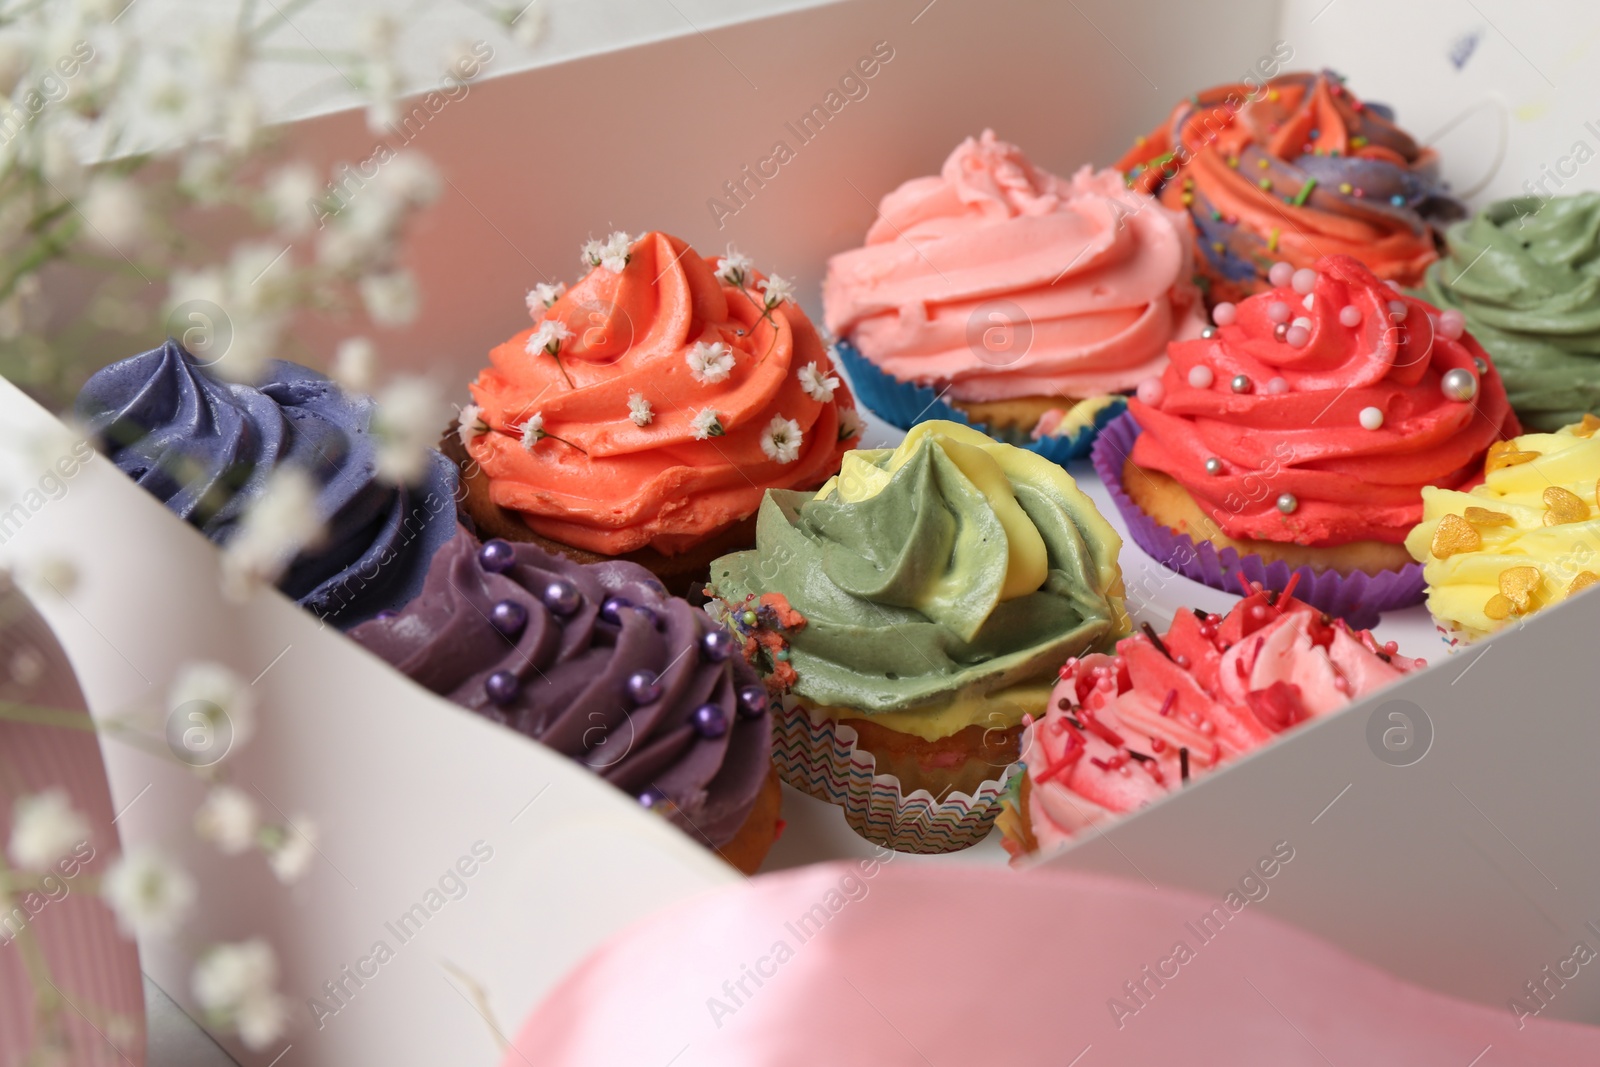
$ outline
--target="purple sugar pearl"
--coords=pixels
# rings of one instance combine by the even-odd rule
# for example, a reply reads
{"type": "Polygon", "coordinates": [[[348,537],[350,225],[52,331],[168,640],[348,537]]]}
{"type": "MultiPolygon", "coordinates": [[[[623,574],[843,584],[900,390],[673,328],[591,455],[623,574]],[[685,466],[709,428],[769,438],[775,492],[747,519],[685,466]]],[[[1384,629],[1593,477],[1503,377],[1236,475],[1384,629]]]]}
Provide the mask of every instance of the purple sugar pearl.
{"type": "Polygon", "coordinates": [[[610,596],[603,602],[600,614],[603,621],[614,624],[620,625],[621,619],[621,611],[626,608],[634,606],[631,601],[624,597],[618,596],[610,596]]]}
{"type": "Polygon", "coordinates": [[[378,612],[374,617],[377,620],[384,621],[393,619],[398,616],[398,612],[389,609],[385,609],[378,612]]]}
{"type": "Polygon", "coordinates": [[[756,684],[741,687],[738,692],[738,700],[739,712],[743,717],[753,719],[761,717],[767,711],[768,701],[766,691],[764,686],[756,684]]]}
{"type": "Polygon", "coordinates": [[[570,616],[578,610],[582,602],[582,595],[576,586],[571,581],[561,578],[556,578],[547,583],[541,594],[541,600],[551,612],[558,616],[565,617],[570,616]]]}
{"type": "Polygon", "coordinates": [[[484,570],[493,573],[502,573],[510,569],[516,562],[515,550],[509,542],[496,538],[485,542],[479,550],[478,557],[480,564],[484,570]]]}
{"type": "Polygon", "coordinates": [[[638,801],[644,808],[649,809],[653,808],[661,802],[663,798],[659,793],[652,789],[646,789],[638,795],[638,801]]]}
{"type": "Polygon", "coordinates": [[[734,652],[735,644],[733,636],[724,629],[718,628],[706,632],[701,639],[701,649],[705,658],[712,663],[721,663],[727,661],[734,652]]]}
{"type": "Polygon", "coordinates": [[[635,704],[640,706],[652,703],[660,698],[663,688],[655,674],[648,670],[639,670],[629,675],[626,681],[627,690],[630,698],[635,704]]]}
{"type": "Polygon", "coordinates": [[[516,698],[521,685],[515,674],[507,670],[499,670],[490,674],[485,681],[485,691],[491,701],[500,705],[508,704],[516,698]]]}
{"type": "Polygon", "coordinates": [[[494,605],[490,613],[490,620],[495,629],[507,638],[516,638],[525,628],[529,618],[527,609],[520,603],[510,600],[501,600],[494,605]]]}
{"type": "Polygon", "coordinates": [[[692,720],[695,730],[701,737],[709,739],[719,738],[727,732],[728,726],[727,716],[719,705],[707,702],[696,709],[692,720]]]}

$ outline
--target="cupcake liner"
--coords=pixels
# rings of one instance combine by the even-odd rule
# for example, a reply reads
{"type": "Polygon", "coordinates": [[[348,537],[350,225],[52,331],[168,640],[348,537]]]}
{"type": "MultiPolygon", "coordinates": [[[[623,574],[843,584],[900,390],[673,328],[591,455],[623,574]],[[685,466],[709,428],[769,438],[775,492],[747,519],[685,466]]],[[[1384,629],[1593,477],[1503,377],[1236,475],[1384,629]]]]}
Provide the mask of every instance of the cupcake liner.
{"type": "Polygon", "coordinates": [[[1035,439],[1027,431],[997,430],[985,424],[973,422],[965,413],[943,401],[940,392],[930,386],[901,381],[885,373],[867,359],[847,341],[840,340],[835,344],[839,363],[843,365],[858,400],[886,421],[906,431],[918,423],[933,420],[947,420],[970,426],[999,440],[1037,453],[1059,465],[1086,456],[1101,429],[1126,410],[1126,400],[1119,396],[1097,413],[1093,424],[1066,435],[1046,435],[1035,439]]]}
{"type": "Polygon", "coordinates": [[[1382,612],[1423,603],[1426,592],[1422,565],[1413,562],[1396,571],[1387,571],[1375,576],[1360,572],[1344,575],[1332,570],[1318,572],[1309,566],[1293,568],[1283,561],[1267,562],[1255,554],[1241,556],[1234,547],[1218,548],[1209,541],[1199,541],[1166,527],[1144,513],[1123,490],[1122,466],[1142,430],[1131,414],[1125,414],[1107,425],[1094,443],[1091,460],[1127,524],[1131,538],[1151,557],[1180,574],[1219,590],[1240,595],[1238,575],[1242,570],[1247,580],[1281,592],[1286,587],[1292,573],[1300,576],[1293,596],[1328,613],[1343,618],[1358,630],[1376,625],[1382,612]]]}
{"type": "Polygon", "coordinates": [[[842,808],[848,825],[866,840],[901,852],[931,854],[955,852],[976,845],[988,835],[1001,809],[1001,800],[1013,776],[1022,772],[1019,763],[1005,767],[998,778],[983,782],[974,796],[952,792],[939,799],[923,788],[904,795],[897,776],[876,773],[873,754],[856,749],[857,732],[848,725],[824,718],[820,722],[790,697],[774,710],[774,762],[780,776],[790,785],[817,798],[842,808]]]}

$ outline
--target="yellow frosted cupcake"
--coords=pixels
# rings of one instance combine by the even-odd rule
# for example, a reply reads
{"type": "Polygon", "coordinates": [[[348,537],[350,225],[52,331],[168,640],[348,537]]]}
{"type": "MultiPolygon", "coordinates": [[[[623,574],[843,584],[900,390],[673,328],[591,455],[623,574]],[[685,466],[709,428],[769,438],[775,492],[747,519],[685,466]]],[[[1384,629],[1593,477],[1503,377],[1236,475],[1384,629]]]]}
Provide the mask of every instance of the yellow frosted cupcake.
{"type": "Polygon", "coordinates": [[[1490,447],[1486,461],[1484,482],[1465,493],[1432,487],[1423,489],[1424,519],[1407,537],[1405,547],[1424,567],[1429,608],[1436,620],[1470,640],[1490,634],[1533,612],[1561,601],[1600,580],[1600,499],[1596,499],[1600,469],[1600,418],[1585,414],[1583,421],[1551,433],[1526,434],[1490,447]]]}

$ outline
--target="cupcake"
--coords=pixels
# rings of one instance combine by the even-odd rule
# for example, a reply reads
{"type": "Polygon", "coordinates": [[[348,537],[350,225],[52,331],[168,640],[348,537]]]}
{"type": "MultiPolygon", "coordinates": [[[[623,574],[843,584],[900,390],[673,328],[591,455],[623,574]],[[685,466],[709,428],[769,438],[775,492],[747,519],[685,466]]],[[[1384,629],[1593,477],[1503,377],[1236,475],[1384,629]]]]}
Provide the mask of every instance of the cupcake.
{"type": "Polygon", "coordinates": [[[1489,449],[1483,482],[1463,490],[1432,487],[1423,490],[1423,518],[1406,539],[1405,547],[1424,567],[1429,611],[1445,630],[1470,640],[1491,634],[1544,607],[1555,604],[1600,581],[1600,501],[1596,497],[1600,468],[1600,418],[1586,414],[1581,422],[1552,433],[1528,433],[1489,449]]]}
{"type": "Polygon", "coordinates": [[[1171,363],[1160,378],[1142,383],[1127,415],[1101,435],[1094,461],[1141,547],[1163,563],[1216,588],[1230,588],[1237,570],[1280,591],[1293,571],[1302,571],[1301,597],[1315,607],[1363,621],[1386,609],[1421,601],[1421,576],[1402,542],[1422,516],[1424,486],[1465,489],[1478,478],[1490,445],[1519,431],[1497,375],[1474,340],[1421,301],[1400,294],[1350,257],[1336,256],[1297,271],[1274,266],[1274,288],[1236,305],[1219,305],[1208,337],[1171,346],[1171,363]]]}
{"type": "Polygon", "coordinates": [[[1056,669],[1067,657],[1110,645],[1128,629],[1117,557],[1121,540],[1061,467],[1031,452],[993,441],[970,427],[938,421],[916,425],[898,448],[849,452],[840,475],[815,494],[770,491],[759,514],[756,549],[723,557],[712,564],[713,607],[742,636],[745,654],[786,698],[776,731],[778,771],[794,786],[844,806],[848,823],[869,840],[911,852],[951,851],[982,840],[996,813],[995,799],[1018,756],[1023,716],[1042,713],[1056,669]]]}
{"type": "Polygon", "coordinates": [[[1569,197],[1508,199],[1491,204],[1471,219],[1449,227],[1446,257],[1428,269],[1421,294],[1441,308],[1464,316],[1466,326],[1489,353],[1503,379],[1514,410],[1527,428],[1548,433],[1600,410],[1600,193],[1585,192],[1569,197]]]}
{"type": "Polygon", "coordinates": [[[397,485],[378,476],[378,445],[373,436],[374,401],[346,391],[318,373],[286,361],[270,361],[264,379],[252,386],[222,380],[172,339],[157,349],[107,366],[89,379],[76,399],[76,414],[115,465],[217,544],[226,545],[239,530],[241,518],[278,467],[299,467],[311,476],[317,488],[315,511],[324,534],[292,560],[276,584],[284,593],[326,621],[343,629],[405,602],[420,589],[431,555],[454,534],[457,483],[453,466],[437,452],[428,452],[426,467],[414,485],[397,485]]]}
{"type": "Polygon", "coordinates": [[[791,298],[788,282],[758,275],[741,255],[705,260],[678,238],[651,232],[631,241],[623,233],[585,253],[593,268],[572,290],[542,285],[528,296],[535,325],[494,349],[471,388],[474,403],[462,411],[458,436],[445,444],[461,464],[466,489],[462,508],[483,535],[536,543],[583,563],[622,558],[640,563],[680,594],[703,583],[707,563],[718,554],[748,546],[764,489],[814,489],[838,470],[841,456],[861,424],[812,324],[791,298]]]}
{"type": "Polygon", "coordinates": [[[1166,122],[1138,143],[1117,165],[1138,191],[1155,193],[1167,207],[1186,212],[1196,233],[1199,277],[1210,302],[1235,302],[1267,288],[1271,264],[1286,260],[1294,268],[1310,267],[1327,255],[1350,255],[1363,261],[1379,278],[1410,286],[1419,283],[1426,267],[1437,258],[1436,227],[1462,216],[1465,208],[1446,194],[1436,175],[1437,156],[1395,125],[1389,108],[1356,99],[1336,74],[1326,72],[1285,74],[1267,81],[1264,87],[1239,84],[1218,86],[1180,102],[1166,122]]]}
{"type": "Polygon", "coordinates": [[[1224,616],[1180,610],[1164,637],[1150,628],[1119,641],[1114,655],[1096,654],[1072,659],[1062,668],[1045,716],[1031,721],[1024,739],[1025,774],[1017,777],[999,821],[1005,846],[1015,856],[1057,848],[1086,826],[1137,810],[1230,760],[1257,749],[1299,723],[1331,713],[1378,690],[1424,663],[1398,656],[1395,644],[1380,645],[1368,630],[1355,630],[1292,596],[1292,587],[1281,595],[1256,586],[1224,616]]]}
{"type": "Polygon", "coordinates": [[[384,615],[352,630],[349,636],[422,686],[570,757],[659,813],[746,873],[754,873],[779,832],[780,789],[772,766],[768,696],[752,668],[734,654],[736,642],[704,612],[670,596],[646,569],[624,560],[582,565],[533,544],[494,540],[481,544],[462,528],[435,556],[421,593],[397,614],[384,615]]]}
{"type": "Polygon", "coordinates": [[[937,176],[910,180],[884,198],[863,246],[830,259],[823,291],[826,326],[841,338],[840,356],[866,405],[902,429],[928,418],[968,422],[1003,440],[1064,459],[1086,446],[1095,428],[1116,413],[1101,402],[1067,420],[1077,402],[1125,390],[1162,369],[1169,340],[1197,335],[1204,324],[1198,294],[1190,283],[1192,242],[1182,216],[1129,189],[1117,173],[1082,168],[1068,181],[1035,167],[1018,149],[987,132],[956,147],[937,176]]]}

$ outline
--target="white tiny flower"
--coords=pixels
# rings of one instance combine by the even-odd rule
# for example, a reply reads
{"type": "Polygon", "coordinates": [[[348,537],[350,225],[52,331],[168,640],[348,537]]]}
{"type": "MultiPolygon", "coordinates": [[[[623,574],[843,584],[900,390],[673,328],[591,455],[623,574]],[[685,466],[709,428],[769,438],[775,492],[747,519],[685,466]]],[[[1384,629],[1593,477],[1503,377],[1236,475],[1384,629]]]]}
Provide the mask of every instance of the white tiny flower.
{"type": "Polygon", "coordinates": [[[720,421],[720,414],[712,408],[705,408],[695,415],[691,423],[694,439],[699,440],[725,435],[725,430],[720,421]]]}
{"type": "Polygon", "coordinates": [[[382,173],[384,188],[404,202],[419,206],[435,201],[442,190],[442,180],[436,167],[425,155],[414,150],[403,150],[385,164],[382,173]]]}
{"type": "Polygon", "coordinates": [[[92,179],[80,206],[87,226],[87,236],[95,243],[113,252],[125,253],[133,250],[141,243],[147,232],[147,219],[142,196],[136,186],[128,179],[102,175],[92,179]]]}
{"type": "Polygon", "coordinates": [[[13,826],[7,851],[12,863],[20,869],[38,872],[46,871],[78,845],[88,842],[91,830],[87,820],[73,809],[68,795],[63,789],[53,788],[36,794],[20,796],[16,801],[12,813],[13,826]]]}
{"type": "Polygon", "coordinates": [[[265,188],[266,204],[271,214],[274,226],[287,236],[295,237],[309,233],[318,218],[312,207],[323,196],[324,188],[314,170],[304,163],[296,163],[281,168],[270,175],[265,188]]]}
{"type": "Polygon", "coordinates": [[[826,372],[816,362],[810,362],[798,372],[798,378],[804,391],[813,399],[823,403],[831,401],[840,382],[838,378],[826,372]]]}
{"type": "Polygon", "coordinates": [[[374,322],[384,326],[400,326],[408,324],[415,319],[418,309],[418,300],[415,282],[409,272],[402,270],[366,276],[361,279],[359,287],[363,303],[374,322]]]}
{"type": "MultiPolygon", "coordinates": [[[[180,714],[185,716],[183,726],[216,732],[225,725],[230,749],[245,744],[253,734],[255,723],[256,691],[245,679],[224,664],[202,660],[184,663],[166,694],[167,715],[180,714]]],[[[197,743],[205,741],[197,736],[197,743]]]]}
{"type": "Polygon", "coordinates": [[[530,336],[526,344],[526,349],[530,355],[551,354],[558,352],[562,343],[571,338],[572,334],[565,322],[559,319],[546,319],[541,321],[530,336]]]}
{"type": "Polygon", "coordinates": [[[522,426],[520,440],[523,449],[531,453],[538,442],[546,435],[543,429],[543,415],[536,413],[527,417],[522,426]]]}
{"type": "Polygon", "coordinates": [[[726,256],[719,258],[715,275],[719,280],[740,288],[746,287],[752,274],[753,264],[749,258],[737,252],[730,243],[726,256]]]}
{"type": "Polygon", "coordinates": [[[839,440],[842,441],[861,436],[864,426],[863,421],[857,409],[852,407],[841,409],[839,416],[839,440]]]}
{"type": "Polygon", "coordinates": [[[542,0],[533,0],[519,10],[514,3],[510,9],[508,28],[515,42],[525,48],[531,48],[539,41],[544,29],[545,15],[542,0]]]}
{"type": "Polygon", "coordinates": [[[67,598],[76,590],[80,577],[77,566],[66,557],[47,555],[30,559],[16,568],[17,577],[26,585],[41,587],[40,592],[60,598],[67,598]]]}
{"type": "Polygon", "coordinates": [[[792,283],[777,275],[773,275],[758,283],[758,288],[764,295],[766,308],[773,308],[786,301],[792,301],[794,297],[794,289],[792,283]]]}
{"type": "Polygon", "coordinates": [[[630,392],[628,402],[630,419],[636,426],[645,427],[653,421],[654,415],[652,406],[649,400],[638,392],[630,392]]]}
{"type": "Polygon", "coordinates": [[[314,545],[325,533],[317,512],[318,487],[313,477],[300,467],[284,465],[271,472],[261,493],[245,510],[235,531],[223,549],[222,561],[224,584],[230,596],[241,600],[258,585],[274,583],[301,551],[314,545]]]}
{"type": "Polygon", "coordinates": [[[478,405],[469,404],[461,407],[458,424],[458,437],[463,447],[469,447],[476,439],[489,431],[490,427],[482,415],[482,410],[478,405]]]}
{"type": "Polygon", "coordinates": [[[259,822],[258,809],[252,798],[241,789],[221,784],[210,791],[195,814],[195,830],[201,838],[212,843],[225,854],[235,855],[249,850],[254,843],[259,822]]]}
{"type": "Polygon", "coordinates": [[[564,283],[558,282],[554,284],[539,283],[529,290],[526,296],[526,302],[530,315],[537,321],[546,309],[550,308],[567,291],[564,283]]]}
{"type": "Polygon", "coordinates": [[[229,94],[224,102],[223,121],[223,143],[232,152],[242,154],[253,146],[262,124],[259,104],[251,91],[240,89],[229,94]]]}
{"type": "Polygon", "coordinates": [[[722,382],[728,378],[735,364],[735,359],[728,345],[722,342],[709,343],[697,342],[686,355],[686,361],[695,380],[703,384],[713,384],[722,382]]]}
{"type": "Polygon", "coordinates": [[[275,1043],[287,1029],[289,1012],[288,1002],[281,996],[275,993],[262,993],[251,997],[238,1005],[234,1012],[234,1022],[241,1040],[251,1051],[263,1051],[275,1043]]]}
{"type": "Polygon", "coordinates": [[[786,464],[794,461],[799,457],[803,434],[798,422],[776,414],[760,437],[760,447],[767,456],[777,462],[786,464]]]}
{"type": "Polygon", "coordinates": [[[191,979],[191,989],[198,1005],[206,1012],[227,1013],[252,996],[272,991],[277,981],[278,971],[275,956],[269,944],[262,939],[254,938],[247,941],[217,945],[204,953],[196,963],[191,979]]]}
{"type": "Polygon", "coordinates": [[[282,828],[277,840],[266,846],[268,862],[279,881],[286,885],[295,883],[304,876],[316,854],[315,843],[319,835],[316,824],[302,815],[294,820],[293,824],[282,828]]]}
{"type": "Polygon", "coordinates": [[[337,347],[330,376],[346,390],[357,393],[366,393],[371,390],[376,375],[377,361],[376,349],[372,341],[364,337],[351,337],[341,342],[337,347]]]}
{"type": "Polygon", "coordinates": [[[614,231],[605,241],[589,240],[583,247],[582,257],[586,267],[600,267],[613,273],[620,273],[631,259],[631,248],[632,240],[625,231],[614,231]]]}
{"type": "Polygon", "coordinates": [[[427,471],[438,428],[445,420],[448,409],[436,385],[422,377],[410,376],[396,379],[377,396],[371,426],[372,434],[377,444],[376,473],[379,478],[398,485],[416,485],[427,471]]]}
{"type": "Polygon", "coordinates": [[[102,894],[116,915],[120,927],[126,936],[161,936],[174,931],[196,898],[196,885],[188,874],[151,850],[135,850],[124,854],[111,865],[102,882],[102,894]]]}

